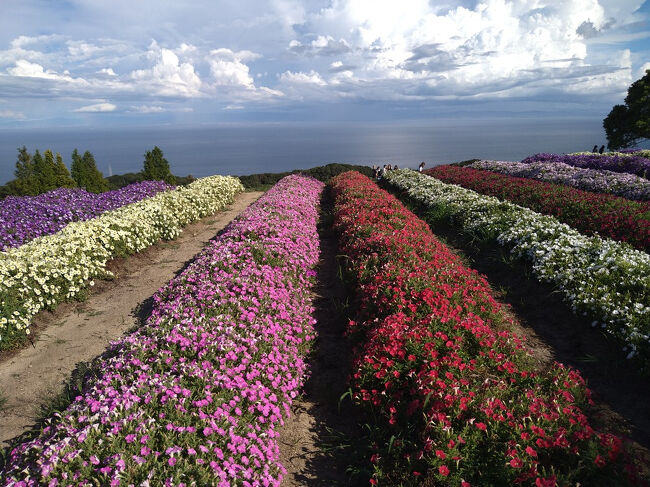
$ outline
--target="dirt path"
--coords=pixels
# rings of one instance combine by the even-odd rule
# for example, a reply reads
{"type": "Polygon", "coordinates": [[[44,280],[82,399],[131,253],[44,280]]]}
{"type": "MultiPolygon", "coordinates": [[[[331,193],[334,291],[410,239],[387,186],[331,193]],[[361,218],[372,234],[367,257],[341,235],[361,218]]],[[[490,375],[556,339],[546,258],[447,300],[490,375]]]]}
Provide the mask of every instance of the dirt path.
{"type": "Polygon", "coordinates": [[[40,407],[46,400],[59,394],[78,363],[89,361],[103,352],[109,343],[140,323],[141,317],[146,313],[151,296],[165,283],[175,276],[209,241],[235,217],[263,194],[260,192],[246,192],[238,195],[228,209],[186,227],[180,237],[173,241],[160,243],[138,254],[111,262],[110,269],[118,276],[115,280],[98,282],[88,299],[81,303],[63,303],[52,313],[42,313],[35,319],[33,329],[35,338],[33,345],[11,356],[0,357],[0,393],[6,399],[0,410],[0,447],[6,447],[8,441],[24,432],[38,420],[40,407]]]}
{"type": "MultiPolygon", "coordinates": [[[[351,350],[350,341],[344,334],[347,323],[347,292],[337,275],[338,265],[336,260],[337,248],[336,237],[329,228],[321,230],[321,250],[315,310],[317,339],[309,361],[311,375],[304,388],[303,395],[293,403],[291,416],[280,430],[279,443],[282,463],[288,471],[282,482],[282,487],[326,487],[356,485],[367,485],[367,481],[359,483],[359,479],[346,473],[346,468],[352,460],[349,455],[349,448],[342,448],[340,440],[346,441],[350,438],[359,437],[358,424],[362,421],[348,399],[339,404],[339,400],[347,389],[347,377],[350,372],[351,350]]],[[[326,199],[323,206],[331,203],[326,199]]]]}

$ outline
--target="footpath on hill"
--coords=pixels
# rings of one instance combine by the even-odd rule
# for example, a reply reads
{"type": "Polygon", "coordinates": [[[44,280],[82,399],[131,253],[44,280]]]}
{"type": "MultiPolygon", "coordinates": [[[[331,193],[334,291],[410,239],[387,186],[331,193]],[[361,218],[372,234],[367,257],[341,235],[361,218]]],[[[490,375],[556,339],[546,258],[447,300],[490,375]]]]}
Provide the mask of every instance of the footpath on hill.
{"type": "Polygon", "coordinates": [[[32,427],[41,418],[41,406],[62,392],[73,371],[102,353],[108,345],[130,329],[139,325],[148,312],[152,296],[160,287],[179,273],[214,236],[247,207],[261,196],[263,192],[248,192],[237,195],[234,202],[225,210],[187,226],[178,239],[158,244],[130,257],[111,262],[109,268],[117,277],[112,281],[98,281],[86,301],[75,303],[63,303],[53,312],[40,313],[35,319],[32,328],[34,344],[16,353],[3,353],[0,357],[0,413],[0,447],[7,447],[9,441],[32,427]]]}

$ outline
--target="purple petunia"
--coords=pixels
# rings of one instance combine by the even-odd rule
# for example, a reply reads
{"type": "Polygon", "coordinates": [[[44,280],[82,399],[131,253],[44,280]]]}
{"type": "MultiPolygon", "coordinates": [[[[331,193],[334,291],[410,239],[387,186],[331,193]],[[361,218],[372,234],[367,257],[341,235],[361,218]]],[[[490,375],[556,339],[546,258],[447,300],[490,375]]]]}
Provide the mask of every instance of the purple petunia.
{"type": "Polygon", "coordinates": [[[175,188],[162,181],[145,181],[126,186],[118,190],[95,194],[79,188],[61,188],[36,196],[27,196],[23,197],[11,196],[0,201],[0,250],[17,247],[35,238],[56,233],[71,222],[88,220],[96,217],[103,213],[152,196],[160,192],[175,188]]]}

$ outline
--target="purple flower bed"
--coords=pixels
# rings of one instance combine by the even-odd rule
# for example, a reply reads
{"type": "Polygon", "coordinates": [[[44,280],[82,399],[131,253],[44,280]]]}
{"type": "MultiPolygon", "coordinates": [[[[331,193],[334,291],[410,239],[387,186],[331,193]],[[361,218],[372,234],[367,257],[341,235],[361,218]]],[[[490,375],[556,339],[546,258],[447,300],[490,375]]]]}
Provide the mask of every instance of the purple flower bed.
{"type": "Polygon", "coordinates": [[[17,247],[38,237],[56,233],[71,222],[89,220],[103,213],[146,198],[174,187],[162,181],[145,181],[126,186],[121,189],[98,194],[91,193],[79,188],[61,188],[36,196],[21,197],[11,196],[0,201],[0,250],[17,247]]]}
{"type": "Polygon", "coordinates": [[[628,199],[640,201],[650,201],[650,180],[628,173],[618,173],[606,170],[584,169],[558,162],[532,162],[528,163],[500,161],[490,161],[482,160],[469,165],[471,168],[490,171],[511,176],[520,177],[569,186],[586,191],[615,195],[628,199]]]}
{"type": "Polygon", "coordinates": [[[208,485],[279,486],[285,471],[279,461],[276,427],[281,424],[306,377],[307,369],[304,357],[313,338],[311,291],[319,251],[317,207],[323,184],[302,176],[288,176],[270,190],[211,242],[188,268],[156,293],[152,313],[143,327],[114,344],[99,362],[101,375],[88,381],[83,392],[62,414],[54,416],[38,437],[11,450],[0,479],[10,486],[63,485],[208,485]]]}
{"type": "Polygon", "coordinates": [[[561,155],[548,153],[540,153],[526,158],[521,161],[522,163],[543,162],[558,162],[581,168],[589,169],[606,170],[621,173],[628,173],[643,177],[647,179],[650,178],[650,159],[633,155],[613,155],[589,153],[561,155]]]}

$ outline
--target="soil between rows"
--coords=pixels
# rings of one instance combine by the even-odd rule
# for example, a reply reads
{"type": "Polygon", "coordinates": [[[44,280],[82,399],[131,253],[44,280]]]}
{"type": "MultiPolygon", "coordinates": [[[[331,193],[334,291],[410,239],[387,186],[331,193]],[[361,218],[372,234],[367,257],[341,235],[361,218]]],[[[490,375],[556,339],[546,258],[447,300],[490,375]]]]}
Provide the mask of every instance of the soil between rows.
{"type": "Polygon", "coordinates": [[[261,196],[263,192],[248,192],[239,194],[228,208],[185,227],[180,237],[172,241],[159,243],[139,253],[124,259],[117,259],[109,263],[109,269],[118,277],[111,281],[97,281],[85,302],[63,303],[52,312],[42,312],[35,318],[32,328],[32,345],[18,351],[7,351],[0,353],[0,393],[5,399],[0,410],[0,448],[6,448],[12,439],[29,430],[42,417],[41,406],[62,392],[74,369],[103,353],[110,342],[117,339],[130,329],[139,325],[150,310],[151,296],[164,284],[178,274],[211,239],[241,212],[261,196]]]}

